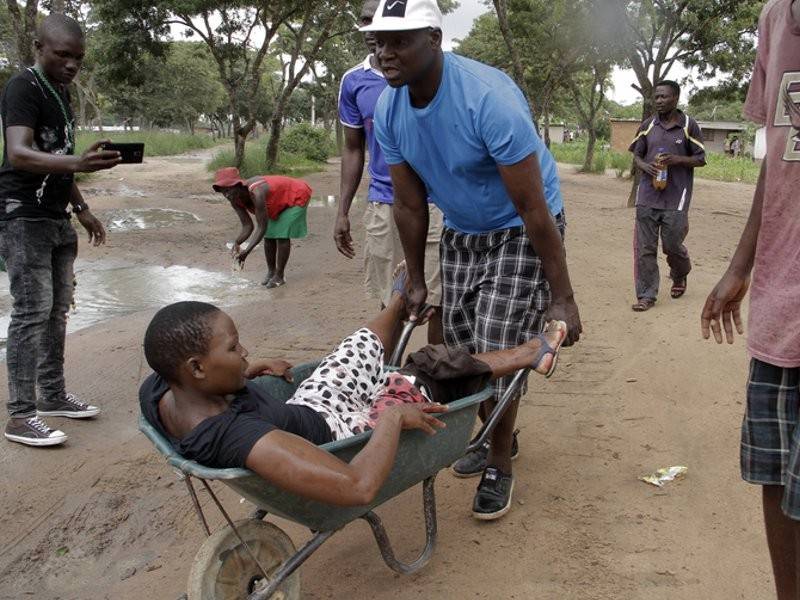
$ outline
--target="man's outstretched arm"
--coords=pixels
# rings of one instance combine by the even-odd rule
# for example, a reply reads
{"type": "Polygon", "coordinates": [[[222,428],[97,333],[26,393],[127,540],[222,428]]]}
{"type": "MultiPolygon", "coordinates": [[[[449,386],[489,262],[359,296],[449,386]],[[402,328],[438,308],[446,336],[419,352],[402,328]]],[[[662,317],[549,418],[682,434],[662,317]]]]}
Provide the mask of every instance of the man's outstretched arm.
{"type": "Polygon", "coordinates": [[[546,203],[540,168],[535,154],[531,154],[520,162],[507,166],[497,165],[507,191],[524,223],[532,247],[542,261],[545,276],[551,288],[552,300],[548,315],[549,319],[565,321],[569,330],[565,345],[570,345],[578,341],[582,330],[582,326],[568,272],[563,243],[546,203]]]}
{"type": "Polygon", "coordinates": [[[734,326],[741,336],[744,332],[740,311],[742,302],[748,290],[750,274],[753,267],[761,221],[766,177],[766,161],[763,161],[749,217],[729,267],[721,279],[708,296],[701,314],[701,331],[704,339],[709,339],[712,332],[717,343],[723,343],[722,329],[728,343],[732,344],[734,340],[734,326]]]}
{"type": "Polygon", "coordinates": [[[393,214],[404,251],[410,286],[408,294],[408,307],[413,319],[419,316],[418,313],[427,296],[427,287],[425,281],[424,264],[425,250],[429,224],[429,217],[426,188],[419,176],[406,162],[389,166],[394,193],[393,214]]]}
{"type": "Polygon", "coordinates": [[[117,151],[101,150],[102,146],[110,141],[106,140],[95,142],[82,155],[59,155],[41,151],[34,148],[34,132],[32,128],[23,126],[8,126],[6,130],[7,153],[9,161],[14,168],[32,173],[43,174],[70,174],[78,172],[90,172],[112,168],[121,162],[121,154],[117,151]]]}

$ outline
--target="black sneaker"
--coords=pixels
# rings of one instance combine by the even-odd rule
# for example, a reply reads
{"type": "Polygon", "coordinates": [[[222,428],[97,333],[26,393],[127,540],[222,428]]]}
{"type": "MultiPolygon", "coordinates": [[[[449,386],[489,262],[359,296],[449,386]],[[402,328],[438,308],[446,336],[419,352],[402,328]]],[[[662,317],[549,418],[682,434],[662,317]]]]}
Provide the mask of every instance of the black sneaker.
{"type": "Polygon", "coordinates": [[[38,416],[64,417],[80,419],[94,417],[101,411],[98,407],[85,403],[80,400],[73,393],[66,393],[63,399],[53,402],[40,402],[37,412],[38,416]]]}
{"type": "Polygon", "coordinates": [[[29,418],[13,418],[9,420],[6,426],[4,435],[9,440],[31,446],[50,446],[62,444],[67,440],[67,436],[62,431],[50,429],[43,420],[38,417],[31,417],[29,418]]]}
{"type": "MultiPolygon", "coordinates": [[[[486,467],[489,448],[489,442],[487,441],[478,449],[466,454],[451,465],[451,471],[456,477],[467,478],[479,475],[484,471],[486,467]]],[[[517,434],[520,430],[516,430],[513,434],[511,459],[516,460],[519,455],[519,447],[517,434]]]]}
{"type": "Polygon", "coordinates": [[[493,520],[498,519],[507,513],[511,506],[514,483],[513,476],[505,473],[494,467],[487,467],[484,472],[473,501],[473,517],[479,520],[493,520]]]}

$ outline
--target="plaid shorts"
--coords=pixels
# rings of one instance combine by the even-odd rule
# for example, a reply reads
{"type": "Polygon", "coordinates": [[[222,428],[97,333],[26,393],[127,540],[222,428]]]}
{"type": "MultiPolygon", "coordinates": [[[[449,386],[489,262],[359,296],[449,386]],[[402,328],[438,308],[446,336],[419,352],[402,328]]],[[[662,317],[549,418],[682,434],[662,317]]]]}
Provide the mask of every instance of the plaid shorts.
{"type": "MultiPolygon", "coordinates": [[[[534,252],[524,227],[515,227],[481,234],[465,234],[446,227],[442,237],[440,255],[443,297],[442,306],[445,342],[450,347],[462,349],[472,354],[500,350],[518,346],[543,330],[545,316],[551,297],[549,285],[544,276],[541,260],[534,252]]],[[[500,398],[513,379],[513,375],[495,381],[496,398],[500,398]]],[[[563,213],[556,218],[556,223],[563,238],[564,224],[563,213]]]]}
{"type": "Polygon", "coordinates": [[[800,402],[800,368],[782,368],[752,358],[747,387],[747,405],[742,427],[741,448],[741,472],[743,480],[756,484],[785,486],[781,510],[790,518],[800,521],[800,430],[798,426],[798,410],[800,402]]]}

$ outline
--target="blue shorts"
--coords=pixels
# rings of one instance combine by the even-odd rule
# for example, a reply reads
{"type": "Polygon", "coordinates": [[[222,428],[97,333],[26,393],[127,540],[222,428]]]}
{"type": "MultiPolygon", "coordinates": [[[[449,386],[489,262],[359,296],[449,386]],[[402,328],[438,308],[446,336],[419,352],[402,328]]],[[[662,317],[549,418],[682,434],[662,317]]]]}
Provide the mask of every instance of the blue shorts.
{"type": "Polygon", "coordinates": [[[747,404],[742,426],[741,447],[741,472],[744,480],[755,484],[785,486],[781,508],[786,516],[800,521],[800,430],[798,423],[800,396],[800,368],[782,368],[752,358],[747,387],[747,404]]]}

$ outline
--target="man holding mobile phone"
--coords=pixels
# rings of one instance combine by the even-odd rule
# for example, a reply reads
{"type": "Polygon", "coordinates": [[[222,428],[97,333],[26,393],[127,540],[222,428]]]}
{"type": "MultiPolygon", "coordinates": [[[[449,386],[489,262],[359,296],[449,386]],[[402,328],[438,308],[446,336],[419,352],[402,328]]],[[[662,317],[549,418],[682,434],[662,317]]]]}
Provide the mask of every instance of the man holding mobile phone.
{"type": "Polygon", "coordinates": [[[96,246],[105,243],[105,231],[101,223],[91,214],[74,182],[74,173],[108,169],[120,163],[119,152],[99,150],[104,141],[98,142],[81,155],[75,156],[75,126],[67,87],[76,76],[83,60],[85,47],[84,35],[76,20],[54,13],[41,21],[35,42],[36,63],[11,78],[3,91],[0,106],[4,143],[3,160],[0,169],[0,256],[6,262],[13,305],[7,338],[8,408],[10,419],[5,428],[5,438],[31,446],[49,446],[63,443],[68,438],[62,431],[50,429],[40,417],[45,416],[88,418],[100,413],[98,408],[85,403],[66,391],[63,371],[67,313],[73,294],[73,266],[77,253],[77,235],[71,223],[69,205],[88,234],[90,243],[96,246]]]}

